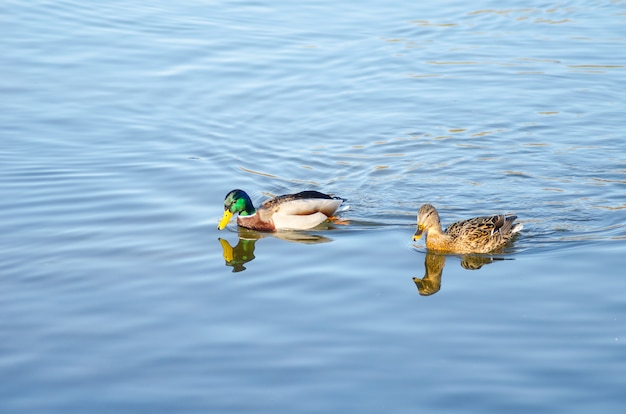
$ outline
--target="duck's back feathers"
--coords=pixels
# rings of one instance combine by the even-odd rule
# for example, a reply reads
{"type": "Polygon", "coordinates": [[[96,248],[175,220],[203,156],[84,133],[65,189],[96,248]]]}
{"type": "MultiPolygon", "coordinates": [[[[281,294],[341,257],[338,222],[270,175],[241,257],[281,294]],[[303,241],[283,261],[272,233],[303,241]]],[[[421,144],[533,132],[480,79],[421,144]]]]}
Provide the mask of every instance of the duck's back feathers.
{"type": "Polygon", "coordinates": [[[271,212],[275,227],[278,229],[306,229],[314,227],[322,223],[334,214],[344,201],[342,198],[332,196],[316,191],[305,191],[297,193],[279,196],[267,201],[262,205],[262,209],[271,212]]]}
{"type": "Polygon", "coordinates": [[[452,224],[445,230],[445,233],[452,237],[457,237],[461,235],[465,235],[468,237],[489,237],[493,235],[497,232],[504,233],[510,232],[514,221],[518,216],[492,215],[494,216],[482,216],[460,221],[452,224]]]}
{"type": "Polygon", "coordinates": [[[297,200],[303,200],[307,199],[312,200],[319,200],[323,199],[330,200],[336,200],[345,201],[339,197],[335,197],[316,191],[312,190],[308,190],[297,193],[278,196],[266,201],[262,205],[263,207],[270,209],[277,205],[285,203],[290,201],[297,200]]]}
{"type": "Polygon", "coordinates": [[[473,251],[485,252],[497,249],[504,246],[512,237],[515,232],[521,230],[521,224],[513,226],[517,216],[494,215],[492,216],[482,216],[460,221],[452,224],[446,229],[444,233],[453,238],[460,249],[465,249],[473,251]]]}
{"type": "Polygon", "coordinates": [[[489,252],[503,247],[513,236],[513,234],[521,230],[521,224],[513,225],[518,216],[506,216],[502,214],[491,216],[475,217],[467,220],[463,220],[450,225],[444,233],[454,239],[458,250],[463,250],[475,252],[489,252]]]}

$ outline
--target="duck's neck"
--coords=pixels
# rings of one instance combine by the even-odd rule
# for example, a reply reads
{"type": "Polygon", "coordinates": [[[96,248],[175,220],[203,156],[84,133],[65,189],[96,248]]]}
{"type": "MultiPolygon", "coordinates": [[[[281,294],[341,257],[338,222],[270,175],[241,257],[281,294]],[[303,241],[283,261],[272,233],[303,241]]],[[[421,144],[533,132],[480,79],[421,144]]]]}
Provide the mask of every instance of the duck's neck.
{"type": "Polygon", "coordinates": [[[453,241],[451,237],[447,235],[441,230],[441,226],[439,225],[429,229],[425,235],[425,243],[427,247],[432,249],[439,250],[445,250],[453,241]]]}
{"type": "Polygon", "coordinates": [[[442,224],[438,223],[437,224],[430,226],[427,233],[428,235],[432,235],[436,237],[441,236],[446,236],[441,227],[441,225],[442,224]]]}
{"type": "Polygon", "coordinates": [[[255,214],[256,214],[257,210],[253,208],[254,209],[248,210],[244,210],[240,212],[240,216],[251,216],[255,214]]]}
{"type": "Polygon", "coordinates": [[[247,197],[243,198],[242,198],[237,202],[239,203],[243,203],[243,204],[240,208],[239,212],[240,216],[250,216],[256,214],[257,210],[253,205],[251,200],[247,197]]]}

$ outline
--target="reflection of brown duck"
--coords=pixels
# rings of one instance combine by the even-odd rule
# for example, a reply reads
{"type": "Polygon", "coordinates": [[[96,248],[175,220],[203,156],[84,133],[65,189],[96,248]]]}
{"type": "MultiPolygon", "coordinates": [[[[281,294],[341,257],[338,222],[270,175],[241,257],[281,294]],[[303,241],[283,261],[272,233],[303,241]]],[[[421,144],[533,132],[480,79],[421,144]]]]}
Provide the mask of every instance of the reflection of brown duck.
{"type": "Polygon", "coordinates": [[[425,274],[423,278],[414,277],[413,280],[417,287],[419,294],[423,296],[428,296],[440,291],[442,272],[445,265],[446,258],[445,255],[432,253],[428,252],[426,255],[424,263],[425,269],[425,274]]]}
{"type": "Polygon", "coordinates": [[[492,263],[496,260],[503,260],[505,259],[500,259],[489,256],[475,255],[464,255],[461,260],[461,266],[468,270],[476,270],[480,269],[483,265],[492,263]]]}
{"type": "MultiPolygon", "coordinates": [[[[446,261],[446,254],[428,252],[426,254],[424,262],[425,274],[423,278],[414,277],[413,280],[418,289],[418,293],[423,296],[428,296],[438,292],[441,287],[441,281],[443,269],[446,261]]],[[[465,255],[461,257],[461,265],[464,269],[471,270],[479,270],[483,265],[492,263],[497,260],[506,260],[503,258],[481,255],[465,255]]]]}

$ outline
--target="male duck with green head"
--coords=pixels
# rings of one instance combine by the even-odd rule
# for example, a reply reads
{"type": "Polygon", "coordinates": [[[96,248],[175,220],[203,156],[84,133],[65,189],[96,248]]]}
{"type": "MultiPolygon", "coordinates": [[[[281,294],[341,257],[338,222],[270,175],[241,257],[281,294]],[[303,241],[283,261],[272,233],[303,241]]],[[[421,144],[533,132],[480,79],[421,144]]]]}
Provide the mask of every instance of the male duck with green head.
{"type": "Polygon", "coordinates": [[[281,195],[264,202],[259,208],[255,208],[248,194],[242,190],[236,189],[226,195],[224,203],[224,214],[218,225],[219,230],[224,229],[234,214],[238,214],[237,225],[250,229],[262,231],[289,230],[304,230],[313,228],[332,217],[344,200],[338,197],[334,197],[317,191],[305,191],[294,194],[281,195]]]}

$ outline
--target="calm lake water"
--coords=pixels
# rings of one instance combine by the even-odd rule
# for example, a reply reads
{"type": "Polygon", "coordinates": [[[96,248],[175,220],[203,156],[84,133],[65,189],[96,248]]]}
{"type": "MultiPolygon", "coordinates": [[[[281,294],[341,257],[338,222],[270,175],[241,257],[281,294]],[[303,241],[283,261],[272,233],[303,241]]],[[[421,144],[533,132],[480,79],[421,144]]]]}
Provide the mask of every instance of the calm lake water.
{"type": "Polygon", "coordinates": [[[0,60],[0,192],[0,411],[10,413],[460,413],[621,413],[626,407],[626,59],[626,1],[521,2],[307,1],[121,1],[31,0],[0,3],[3,33],[0,60]],[[268,234],[239,230],[233,222],[221,233],[216,228],[226,192],[244,188],[257,204],[271,195],[314,189],[346,197],[351,208],[341,215],[348,224],[331,224],[308,232],[268,234]],[[428,255],[422,243],[411,243],[417,209],[426,201],[439,207],[444,225],[478,214],[516,213],[525,229],[506,252],[496,256],[461,257],[428,255]]]}

